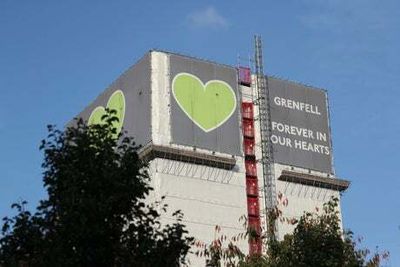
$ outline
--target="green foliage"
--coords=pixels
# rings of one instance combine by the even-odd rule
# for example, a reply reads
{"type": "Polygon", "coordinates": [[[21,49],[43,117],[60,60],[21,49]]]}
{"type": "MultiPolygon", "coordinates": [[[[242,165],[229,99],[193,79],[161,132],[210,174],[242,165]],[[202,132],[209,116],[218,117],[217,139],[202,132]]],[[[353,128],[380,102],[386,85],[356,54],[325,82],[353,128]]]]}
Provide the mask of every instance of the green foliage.
{"type": "Polygon", "coordinates": [[[322,214],[305,213],[300,219],[293,233],[285,236],[283,241],[279,242],[277,241],[269,243],[268,255],[270,266],[294,266],[298,267],[319,266],[324,267],[363,266],[364,262],[362,255],[357,251],[353,243],[349,234],[342,235],[337,207],[339,199],[335,198],[324,205],[322,214]]]}
{"type": "Polygon", "coordinates": [[[118,139],[114,138],[116,133],[113,123],[116,119],[110,111],[103,117],[104,123],[87,126],[82,120],[77,120],[74,126],[60,131],[49,125],[49,134],[46,140],[42,140],[41,149],[44,153],[43,172],[44,185],[49,197],[41,201],[34,216],[23,208],[25,203],[14,205],[19,214],[12,218],[5,218],[0,240],[0,266],[81,266],[177,266],[184,262],[192,241],[182,223],[182,215],[179,211],[175,212],[176,223],[162,227],[160,221],[160,212],[166,212],[166,206],[159,202],[149,205],[144,201],[152,189],[149,185],[149,177],[146,164],[139,157],[137,152],[138,148],[132,139],[121,134],[118,139]]]}
{"type": "Polygon", "coordinates": [[[0,240],[0,267],[2,263],[6,266],[16,266],[21,265],[21,263],[31,262],[33,266],[38,266],[42,265],[42,261],[40,259],[40,248],[43,237],[41,226],[42,219],[32,216],[30,212],[25,210],[25,205],[28,203],[24,202],[12,204],[12,208],[16,209],[18,213],[14,218],[10,218],[6,217],[3,219],[4,223],[1,230],[3,236],[0,240]]]}
{"type": "MultiPolygon", "coordinates": [[[[376,253],[368,260],[369,251],[365,249],[358,249],[353,237],[353,233],[349,231],[343,232],[340,226],[340,221],[338,209],[339,202],[337,198],[332,198],[329,202],[325,203],[321,213],[305,213],[298,221],[291,219],[286,221],[296,225],[293,233],[285,236],[283,240],[279,241],[271,238],[271,233],[267,231],[262,237],[266,244],[267,250],[265,255],[255,255],[244,257],[244,253],[239,250],[234,253],[227,253],[227,249],[219,248],[217,251],[212,243],[204,253],[209,259],[214,259],[209,266],[222,266],[222,262],[227,266],[250,267],[376,267],[380,266],[380,262],[389,256],[387,252],[381,254],[376,253]]],[[[283,214],[277,209],[274,210],[273,218],[277,219],[283,214]]],[[[249,237],[251,229],[248,229],[245,236],[249,237]]],[[[234,242],[238,238],[233,238],[234,242]]]]}

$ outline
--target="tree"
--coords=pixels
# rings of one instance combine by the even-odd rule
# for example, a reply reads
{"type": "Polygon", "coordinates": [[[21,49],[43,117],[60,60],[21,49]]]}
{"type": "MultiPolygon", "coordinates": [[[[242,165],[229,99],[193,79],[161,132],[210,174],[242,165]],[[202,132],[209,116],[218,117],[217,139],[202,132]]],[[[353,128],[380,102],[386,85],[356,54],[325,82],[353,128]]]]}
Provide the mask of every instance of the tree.
{"type": "Polygon", "coordinates": [[[160,220],[161,212],[166,212],[166,206],[159,202],[148,204],[146,198],[152,189],[149,184],[149,176],[147,170],[147,164],[140,159],[137,152],[139,148],[130,137],[123,133],[119,134],[114,126],[117,119],[112,110],[102,117],[102,123],[88,126],[81,120],[76,120],[74,125],[61,131],[52,126],[48,127],[49,133],[47,139],[43,140],[40,148],[44,152],[43,175],[44,186],[49,196],[40,203],[34,215],[24,209],[24,203],[14,205],[19,214],[12,218],[5,218],[0,241],[0,265],[9,266],[25,265],[30,266],[177,266],[184,263],[192,240],[182,222],[182,215],[180,211],[175,212],[176,224],[162,226],[160,220]]]}
{"type": "MultiPolygon", "coordinates": [[[[251,267],[365,267],[376,267],[380,266],[381,261],[385,259],[390,255],[386,252],[380,253],[376,252],[370,258],[368,249],[357,249],[358,243],[354,241],[353,234],[351,231],[342,231],[340,225],[340,221],[338,209],[339,202],[337,198],[333,198],[324,205],[321,213],[314,213],[308,212],[303,214],[299,220],[287,219],[288,222],[296,225],[293,233],[285,236],[283,240],[274,240],[267,237],[271,235],[268,232],[261,236],[266,244],[267,250],[265,255],[255,255],[244,257],[244,255],[234,243],[238,238],[251,236],[252,230],[248,228],[245,235],[239,235],[234,237],[229,240],[222,234],[213,242],[208,246],[201,246],[204,255],[210,259],[214,259],[212,266],[221,266],[222,261],[228,266],[251,267]],[[228,246],[224,247],[223,242],[228,241],[228,246]]],[[[277,207],[269,217],[282,219],[282,213],[277,207]]]]}
{"type": "Polygon", "coordinates": [[[340,223],[338,208],[338,199],[333,197],[330,201],[324,204],[322,214],[306,213],[299,220],[293,233],[285,236],[283,241],[269,241],[268,257],[270,266],[289,266],[304,267],[312,266],[331,267],[356,267],[365,265],[365,255],[362,250],[357,250],[353,241],[351,232],[342,233],[340,223]]]}

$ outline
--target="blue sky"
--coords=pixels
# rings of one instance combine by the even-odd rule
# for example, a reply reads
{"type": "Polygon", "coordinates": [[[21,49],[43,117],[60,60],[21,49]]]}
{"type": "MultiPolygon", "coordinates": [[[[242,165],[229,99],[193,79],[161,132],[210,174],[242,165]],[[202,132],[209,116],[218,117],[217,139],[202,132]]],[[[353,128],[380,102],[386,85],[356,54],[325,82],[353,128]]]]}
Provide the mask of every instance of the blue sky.
{"type": "Polygon", "coordinates": [[[382,1],[342,0],[253,1],[251,5],[243,1],[103,1],[28,1],[0,0],[0,113],[4,117],[0,122],[0,168],[2,172],[0,180],[0,217],[10,214],[9,204],[21,198],[28,200],[33,208],[44,194],[41,179],[42,154],[38,149],[40,141],[46,136],[46,124],[55,124],[61,127],[80,111],[120,74],[151,48],[175,51],[236,66],[238,53],[245,58],[253,52],[253,33],[261,34],[264,42],[264,64],[268,74],[327,89],[330,99],[335,165],[338,176],[352,180],[351,188],[344,194],[342,204],[344,225],[365,238],[363,244],[373,250],[377,247],[391,251],[391,258],[387,266],[400,266],[400,179],[398,169],[400,162],[400,106],[398,86],[400,82],[400,2],[393,0],[382,1]]]}

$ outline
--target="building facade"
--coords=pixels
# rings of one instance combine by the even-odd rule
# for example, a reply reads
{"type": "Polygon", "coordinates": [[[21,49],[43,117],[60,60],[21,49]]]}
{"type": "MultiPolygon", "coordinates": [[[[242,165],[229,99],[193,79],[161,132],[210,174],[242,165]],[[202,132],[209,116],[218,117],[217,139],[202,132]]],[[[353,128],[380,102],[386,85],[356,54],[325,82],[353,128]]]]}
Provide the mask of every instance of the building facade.
{"type": "MultiPolygon", "coordinates": [[[[170,212],[163,216],[162,223],[173,223],[172,211],[180,210],[184,213],[184,221],[191,235],[205,243],[209,243],[222,233],[230,238],[244,232],[243,216],[249,219],[247,224],[261,230],[266,224],[266,214],[265,177],[261,160],[261,141],[272,142],[274,157],[270,165],[273,172],[274,197],[283,213],[276,225],[276,235],[279,240],[294,229],[289,220],[298,218],[306,211],[312,211],[320,207],[332,196],[340,198],[340,193],[348,187],[349,183],[336,177],[332,165],[332,152],[327,95],[325,91],[284,80],[266,77],[269,93],[270,131],[269,140],[261,140],[259,114],[261,108],[259,104],[257,83],[249,68],[240,68],[162,51],[150,51],[109,86],[98,98],[77,116],[96,124],[105,107],[116,109],[121,122],[121,127],[141,145],[140,155],[149,162],[149,172],[154,190],[149,201],[158,200],[164,195],[170,212]],[[216,234],[216,226],[222,230],[216,234]]],[[[262,243],[240,239],[237,245],[245,252],[262,252],[262,243]]],[[[193,256],[189,258],[193,266],[204,266],[204,259],[193,256]]]]}

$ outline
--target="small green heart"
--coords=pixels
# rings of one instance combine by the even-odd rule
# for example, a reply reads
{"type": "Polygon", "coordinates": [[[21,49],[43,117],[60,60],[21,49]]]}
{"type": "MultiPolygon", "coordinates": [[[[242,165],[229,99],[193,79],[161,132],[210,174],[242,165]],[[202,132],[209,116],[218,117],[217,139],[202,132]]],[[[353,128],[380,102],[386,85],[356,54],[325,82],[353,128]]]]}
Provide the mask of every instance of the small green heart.
{"type": "Polygon", "coordinates": [[[188,73],[179,73],[174,78],[172,84],[172,89],[174,97],[180,107],[189,118],[199,127],[205,132],[209,132],[219,127],[231,117],[236,108],[236,97],[234,91],[226,82],[218,80],[210,80],[204,85],[198,77],[188,73]]]}
{"type": "Polygon", "coordinates": [[[102,106],[97,106],[92,112],[89,118],[88,123],[90,125],[97,124],[101,124],[103,123],[101,119],[104,114],[105,116],[105,108],[102,106]]]}
{"type": "MultiPolygon", "coordinates": [[[[125,98],[123,92],[120,90],[116,90],[110,97],[107,103],[106,107],[111,110],[115,110],[116,112],[115,116],[118,118],[118,121],[114,121],[113,126],[116,128],[116,132],[115,137],[117,137],[120,132],[121,132],[124,120],[125,112],[125,98]]],[[[105,116],[105,108],[102,106],[97,106],[92,112],[88,120],[88,125],[99,124],[105,123],[101,120],[101,119],[104,114],[105,116]]]]}

